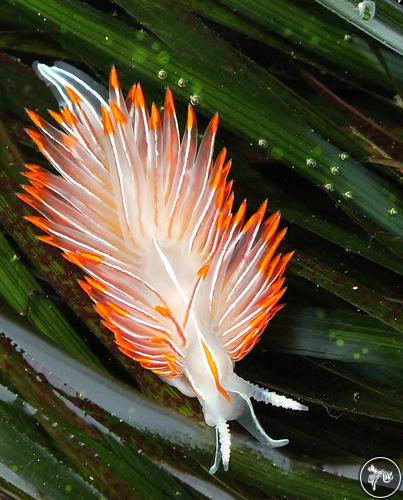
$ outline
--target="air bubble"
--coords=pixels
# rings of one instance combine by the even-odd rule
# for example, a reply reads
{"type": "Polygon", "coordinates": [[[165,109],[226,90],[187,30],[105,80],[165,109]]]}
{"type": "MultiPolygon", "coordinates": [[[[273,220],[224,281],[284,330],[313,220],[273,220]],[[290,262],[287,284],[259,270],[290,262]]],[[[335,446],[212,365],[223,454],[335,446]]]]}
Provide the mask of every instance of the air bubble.
{"type": "Polygon", "coordinates": [[[398,215],[398,209],[394,207],[393,207],[388,210],[388,214],[391,216],[394,216],[398,215]]]}
{"type": "Polygon", "coordinates": [[[342,152],[339,154],[339,158],[343,161],[347,160],[349,158],[349,154],[346,152],[342,152]]]}
{"type": "Polygon", "coordinates": [[[348,42],[352,40],[352,35],[348,33],[347,32],[344,36],[344,41],[347,41],[348,42]]]}
{"type": "Polygon", "coordinates": [[[324,185],[324,189],[327,191],[332,192],[334,189],[333,185],[331,183],[327,183],[324,185]]]}
{"type": "Polygon", "coordinates": [[[187,81],[187,80],[183,78],[179,78],[178,82],[177,83],[179,87],[184,88],[186,87],[188,82],[187,81]]]}
{"type": "Polygon", "coordinates": [[[347,191],[343,193],[343,196],[348,199],[349,199],[353,198],[353,194],[352,191],[347,191]]]}
{"type": "Polygon", "coordinates": [[[339,166],[335,165],[330,167],[330,171],[332,175],[338,175],[340,170],[339,166]]]}
{"type": "Polygon", "coordinates": [[[190,101],[193,106],[196,106],[200,104],[200,97],[198,95],[194,94],[190,96],[190,101]]]}
{"type": "Polygon", "coordinates": [[[157,75],[159,79],[164,80],[167,78],[167,73],[164,69],[160,69],[162,70],[159,70],[158,75],[157,75]]]}
{"type": "Polygon", "coordinates": [[[315,159],[311,158],[307,158],[306,161],[306,165],[309,167],[316,167],[317,162],[316,161],[315,159]]]}
{"type": "Polygon", "coordinates": [[[374,18],[375,14],[376,8],[375,2],[371,0],[363,0],[365,1],[361,1],[358,5],[359,16],[365,21],[370,21],[374,18]]]}
{"type": "Polygon", "coordinates": [[[268,145],[268,143],[266,139],[261,138],[258,142],[258,146],[263,149],[267,149],[268,145]]]}

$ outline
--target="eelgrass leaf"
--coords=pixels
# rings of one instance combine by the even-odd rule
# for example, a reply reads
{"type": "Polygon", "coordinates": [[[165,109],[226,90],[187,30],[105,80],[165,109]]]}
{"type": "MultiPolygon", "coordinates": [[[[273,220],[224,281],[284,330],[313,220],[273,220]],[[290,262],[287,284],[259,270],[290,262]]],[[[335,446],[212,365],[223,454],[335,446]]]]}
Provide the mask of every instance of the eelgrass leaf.
{"type": "MultiPolygon", "coordinates": [[[[403,231],[403,205],[400,197],[393,185],[362,166],[326,139],[326,131],[321,135],[312,131],[304,118],[288,104],[296,98],[286,87],[264,70],[210,35],[203,30],[203,44],[197,44],[202,55],[198,58],[188,57],[184,51],[178,54],[143,31],[133,37],[133,30],[123,23],[82,4],[68,0],[62,4],[51,0],[7,0],[12,4],[29,12],[36,25],[40,20],[37,11],[63,35],[64,39],[71,38],[78,44],[85,46],[90,44],[105,62],[105,57],[122,69],[123,75],[132,74],[134,68],[144,79],[164,86],[168,84],[176,86],[181,78],[187,82],[186,88],[179,86],[174,93],[187,101],[191,95],[194,102],[198,102],[200,108],[210,114],[219,109],[224,125],[257,143],[261,140],[267,141],[273,156],[288,165],[293,165],[298,173],[322,188],[329,182],[333,189],[328,191],[329,196],[340,203],[341,208],[359,223],[383,228],[382,232],[376,233],[376,237],[398,254],[402,254],[400,241],[396,240],[403,231]],[[329,170],[336,165],[340,170],[340,174],[334,177],[329,170]],[[159,76],[162,69],[164,73],[163,82],[159,76]],[[221,61],[226,61],[225,67],[221,66],[221,61]]],[[[183,43],[196,43],[195,34],[192,41],[183,39],[183,43]]],[[[174,31],[181,31],[179,24],[174,31]]]]}
{"type": "MultiPolygon", "coordinates": [[[[187,473],[188,481],[193,474],[196,478],[208,479],[207,465],[212,451],[211,433],[203,427],[154,405],[135,392],[79,364],[60,351],[33,336],[10,318],[1,317],[1,328],[7,335],[0,338],[3,354],[0,358],[0,372],[15,384],[23,398],[33,407],[40,405],[41,410],[34,416],[73,462],[81,460],[84,455],[87,461],[97,453],[96,461],[100,470],[109,459],[114,461],[113,468],[122,467],[117,474],[129,480],[124,469],[128,467],[127,458],[119,466],[117,461],[130,456],[132,446],[138,449],[145,460],[152,460],[157,464],[163,463],[187,473]],[[91,427],[95,427],[97,433],[101,432],[105,424],[112,427],[114,434],[125,442],[115,443],[110,447],[114,437],[107,432],[101,442],[97,440],[91,427]],[[75,435],[68,442],[65,432],[75,435]],[[16,348],[24,351],[24,360],[16,348]],[[180,455],[186,455],[187,459],[177,460],[180,455]],[[71,422],[75,422],[75,431],[70,428],[71,422]],[[13,367],[10,372],[10,361],[13,367]]],[[[272,451],[246,437],[238,437],[234,434],[231,468],[227,474],[221,473],[210,480],[225,491],[227,486],[240,495],[256,498],[269,495],[292,495],[292,491],[298,491],[299,498],[307,499],[316,494],[322,496],[327,492],[327,498],[336,498],[340,491],[351,499],[360,498],[360,488],[357,480],[335,477],[320,471],[314,461],[306,460],[304,464],[280,451],[272,451]]],[[[106,485],[93,472],[93,483],[102,492],[106,485]]],[[[114,486],[109,484],[110,492],[114,486]]]]}

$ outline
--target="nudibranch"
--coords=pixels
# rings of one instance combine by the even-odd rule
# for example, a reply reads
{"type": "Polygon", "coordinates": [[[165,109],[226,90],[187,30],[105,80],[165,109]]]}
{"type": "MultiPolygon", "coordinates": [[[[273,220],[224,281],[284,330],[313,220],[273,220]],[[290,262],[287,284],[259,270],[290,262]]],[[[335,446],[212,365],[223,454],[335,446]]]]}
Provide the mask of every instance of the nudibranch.
{"type": "Polygon", "coordinates": [[[234,196],[231,181],[227,180],[231,165],[224,148],[213,160],[213,151],[219,116],[213,116],[199,145],[196,118],[192,105],[188,106],[186,127],[181,140],[171,90],[166,91],[162,118],[155,103],[148,112],[140,84],[134,85],[124,99],[115,68],[110,71],[109,92],[82,72],[65,63],[58,62],[52,67],[35,63],[36,73],[52,88],[61,109],[50,114],[58,126],[52,125],[32,111],[27,111],[37,130],[26,131],[56,171],[56,175],[37,165],[28,164],[24,175],[30,180],[19,197],[41,214],[25,218],[46,233],[38,239],[62,250],[64,257],[84,271],[86,278],[78,282],[92,300],[104,324],[113,334],[119,350],[189,397],[197,397],[202,407],[206,423],[216,429],[216,455],[210,472],[214,474],[222,460],[224,470],[228,469],[231,443],[228,421],[236,420],[258,439],[272,447],[287,445],[288,439],[272,439],[266,434],[256,418],[249,398],[294,410],[307,410],[304,405],[244,380],[234,372],[234,365],[252,350],[270,320],[283,307],[279,302],[285,291],[283,274],[293,253],[275,253],[287,230],[279,230],[280,214],[275,212],[264,221],[267,201],[245,222],[246,201],[233,211],[234,196]]]}

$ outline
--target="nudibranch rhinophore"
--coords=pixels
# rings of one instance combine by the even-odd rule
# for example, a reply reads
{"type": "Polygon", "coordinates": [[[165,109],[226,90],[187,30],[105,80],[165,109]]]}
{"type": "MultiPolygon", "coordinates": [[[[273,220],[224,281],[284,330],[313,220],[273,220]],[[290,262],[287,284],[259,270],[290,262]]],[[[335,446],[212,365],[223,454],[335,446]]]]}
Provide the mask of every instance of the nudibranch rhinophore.
{"type": "Polygon", "coordinates": [[[30,182],[19,197],[39,212],[40,216],[27,216],[28,220],[45,232],[39,239],[62,250],[64,257],[82,269],[86,277],[78,282],[92,300],[105,326],[113,332],[117,346],[126,355],[154,373],[189,397],[197,397],[202,407],[206,423],[216,429],[216,455],[210,473],[216,472],[221,460],[226,471],[230,457],[230,435],[227,421],[237,420],[255,437],[273,448],[288,444],[288,439],[273,440],[264,432],[255,415],[249,398],[294,410],[307,410],[304,405],[246,381],[234,373],[234,365],[252,350],[270,320],[282,306],[279,302],[285,291],[283,274],[293,253],[275,253],[287,230],[279,230],[280,214],[274,213],[264,220],[267,201],[245,222],[246,201],[233,211],[234,196],[231,181],[227,180],[231,165],[224,148],[213,160],[213,151],[219,115],[212,118],[198,147],[196,116],[189,104],[184,136],[180,138],[171,90],[166,91],[162,118],[154,103],[149,114],[140,84],[133,86],[124,99],[115,68],[110,71],[109,92],[82,72],[60,61],[51,67],[36,62],[35,71],[51,88],[58,100],[61,111],[49,113],[59,127],[54,127],[31,110],[28,114],[38,130],[26,131],[59,175],[52,174],[38,165],[28,164],[25,174],[30,182]]]}

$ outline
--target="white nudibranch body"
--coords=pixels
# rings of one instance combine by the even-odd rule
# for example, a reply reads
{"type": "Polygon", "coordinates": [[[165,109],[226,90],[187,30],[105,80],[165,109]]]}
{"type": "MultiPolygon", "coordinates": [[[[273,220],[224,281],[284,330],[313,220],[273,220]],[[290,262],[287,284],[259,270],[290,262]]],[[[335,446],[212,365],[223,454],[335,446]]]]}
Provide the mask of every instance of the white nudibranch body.
{"type": "Polygon", "coordinates": [[[271,439],[264,431],[255,417],[250,398],[286,408],[305,411],[305,406],[245,381],[235,374],[233,365],[252,350],[270,320],[282,306],[279,302],[285,290],[283,274],[292,254],[275,254],[286,230],[279,230],[280,215],[276,212],[264,220],[267,201],[245,222],[246,201],[234,213],[232,183],[227,181],[231,165],[224,148],[213,160],[213,151],[219,116],[213,117],[198,148],[196,116],[190,105],[184,136],[180,138],[172,94],[167,89],[162,120],[155,104],[148,113],[140,85],[134,85],[124,99],[115,69],[111,70],[108,92],[82,72],[59,61],[52,67],[36,63],[36,72],[52,88],[62,110],[50,113],[61,129],[48,123],[31,110],[27,112],[39,131],[26,130],[59,175],[52,174],[38,165],[28,164],[25,176],[30,180],[19,197],[39,212],[41,216],[27,216],[28,220],[47,233],[39,239],[62,250],[64,257],[81,268],[86,278],[78,282],[92,300],[106,327],[113,332],[117,346],[125,354],[188,396],[197,397],[202,406],[206,423],[216,429],[216,457],[210,472],[214,473],[222,460],[224,469],[228,469],[231,443],[227,421],[237,420],[255,437],[273,447],[285,445],[289,441],[271,439]]]}

